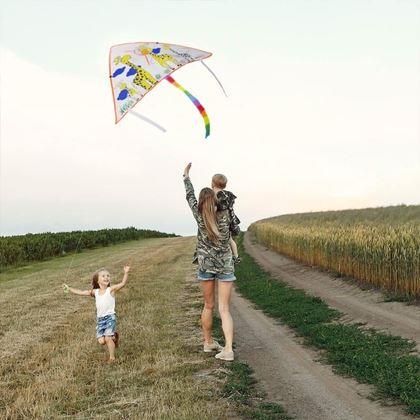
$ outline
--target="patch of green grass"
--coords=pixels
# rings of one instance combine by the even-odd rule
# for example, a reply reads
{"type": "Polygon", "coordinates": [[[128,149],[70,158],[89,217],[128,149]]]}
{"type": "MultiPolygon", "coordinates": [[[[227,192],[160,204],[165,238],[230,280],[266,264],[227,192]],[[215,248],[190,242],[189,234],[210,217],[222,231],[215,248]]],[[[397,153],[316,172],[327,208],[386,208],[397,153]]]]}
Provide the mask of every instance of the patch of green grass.
{"type": "Polygon", "coordinates": [[[382,291],[382,292],[384,296],[384,302],[403,302],[407,304],[408,305],[413,305],[420,304],[420,297],[418,298],[406,294],[389,291],[382,291]]]}
{"type": "Polygon", "coordinates": [[[333,365],[336,372],[355,378],[360,382],[373,384],[382,397],[390,398],[407,406],[407,411],[412,414],[420,414],[420,357],[408,354],[415,349],[415,343],[399,337],[379,333],[372,329],[366,330],[356,325],[339,324],[340,312],[330,308],[321,299],[307,295],[301,290],[294,289],[285,283],[273,278],[259,266],[245,251],[243,245],[243,236],[238,239],[242,262],[236,266],[236,289],[244,296],[253,302],[267,314],[280,320],[296,330],[297,334],[304,337],[306,344],[324,350],[324,360],[333,365]]]}
{"type": "Polygon", "coordinates": [[[235,362],[226,366],[230,373],[227,381],[224,386],[222,393],[223,396],[231,399],[240,404],[247,404],[247,402],[251,397],[254,390],[256,381],[252,374],[254,373],[247,363],[235,362]]]}
{"type": "MultiPolygon", "coordinates": [[[[286,413],[283,407],[278,404],[264,401],[264,395],[259,392],[256,387],[257,381],[254,376],[252,368],[247,363],[235,361],[226,363],[224,367],[227,369],[228,373],[226,377],[226,381],[221,392],[221,396],[235,402],[236,409],[242,418],[249,419],[274,420],[291,419],[286,413]]],[[[220,318],[214,316],[213,323],[213,331],[214,337],[218,342],[223,342],[223,335],[220,318]]]]}
{"type": "Polygon", "coordinates": [[[222,391],[222,396],[228,398],[236,403],[237,410],[242,417],[248,419],[262,419],[266,420],[283,419],[290,419],[283,408],[279,404],[268,402],[264,402],[264,396],[259,393],[256,388],[257,381],[253,375],[253,371],[248,364],[237,361],[227,364],[228,373],[227,380],[222,391]]]}

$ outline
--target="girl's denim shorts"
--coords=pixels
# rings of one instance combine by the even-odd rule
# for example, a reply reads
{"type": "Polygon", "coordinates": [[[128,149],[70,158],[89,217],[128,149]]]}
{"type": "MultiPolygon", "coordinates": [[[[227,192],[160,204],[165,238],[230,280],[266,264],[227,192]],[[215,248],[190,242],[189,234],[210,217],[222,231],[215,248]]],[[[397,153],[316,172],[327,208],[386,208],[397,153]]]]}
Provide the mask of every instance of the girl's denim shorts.
{"type": "Polygon", "coordinates": [[[228,274],[224,274],[210,273],[205,271],[199,270],[198,269],[197,278],[197,279],[201,281],[216,280],[229,282],[237,280],[236,279],[235,275],[233,272],[228,274]]]}
{"type": "Polygon", "coordinates": [[[116,317],[115,313],[110,315],[105,315],[107,316],[97,318],[96,334],[96,338],[99,339],[100,337],[107,336],[113,336],[115,335],[116,327],[116,317]]]}

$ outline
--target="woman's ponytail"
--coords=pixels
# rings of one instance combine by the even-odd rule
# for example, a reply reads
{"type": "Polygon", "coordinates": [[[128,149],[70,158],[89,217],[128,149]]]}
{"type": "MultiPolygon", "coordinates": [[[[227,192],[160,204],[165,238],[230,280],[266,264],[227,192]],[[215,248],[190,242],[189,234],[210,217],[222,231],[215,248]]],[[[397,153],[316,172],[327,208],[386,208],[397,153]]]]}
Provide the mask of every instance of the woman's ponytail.
{"type": "Polygon", "coordinates": [[[200,193],[199,197],[198,208],[199,213],[202,215],[203,221],[207,231],[209,238],[212,242],[216,244],[219,242],[220,234],[218,229],[216,217],[217,207],[216,198],[213,190],[209,188],[203,188],[200,193]]]}

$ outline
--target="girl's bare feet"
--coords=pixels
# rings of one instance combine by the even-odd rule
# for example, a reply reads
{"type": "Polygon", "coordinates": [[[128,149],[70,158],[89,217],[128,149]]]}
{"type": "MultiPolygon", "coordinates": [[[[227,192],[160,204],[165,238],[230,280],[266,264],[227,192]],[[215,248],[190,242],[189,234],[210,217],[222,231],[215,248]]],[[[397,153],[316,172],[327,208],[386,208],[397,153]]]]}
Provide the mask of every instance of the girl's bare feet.
{"type": "Polygon", "coordinates": [[[110,364],[112,364],[116,362],[115,356],[114,358],[109,358],[107,363],[110,364]]]}

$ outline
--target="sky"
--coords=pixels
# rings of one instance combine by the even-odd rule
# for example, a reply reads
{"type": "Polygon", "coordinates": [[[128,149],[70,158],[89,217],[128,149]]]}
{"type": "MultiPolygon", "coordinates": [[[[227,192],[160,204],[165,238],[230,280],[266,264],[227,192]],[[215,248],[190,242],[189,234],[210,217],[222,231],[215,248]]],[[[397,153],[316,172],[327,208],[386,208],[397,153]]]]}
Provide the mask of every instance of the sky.
{"type": "Polygon", "coordinates": [[[420,203],[420,0],[383,0],[193,1],[0,0],[0,235],[133,226],[183,234],[195,234],[196,226],[185,200],[182,173],[186,163],[192,162],[191,178],[197,192],[210,183],[213,173],[224,173],[228,178],[228,188],[237,195],[236,210],[244,230],[255,220],[288,213],[420,203]],[[159,41],[189,46],[214,53],[206,62],[221,80],[228,94],[227,99],[213,78],[200,63],[192,63],[176,71],[173,76],[202,102],[210,118],[212,134],[205,141],[203,121],[186,96],[169,84],[161,83],[134,108],[168,129],[165,134],[129,114],[116,126],[108,70],[108,55],[111,45],[141,41],[159,41]]]}

